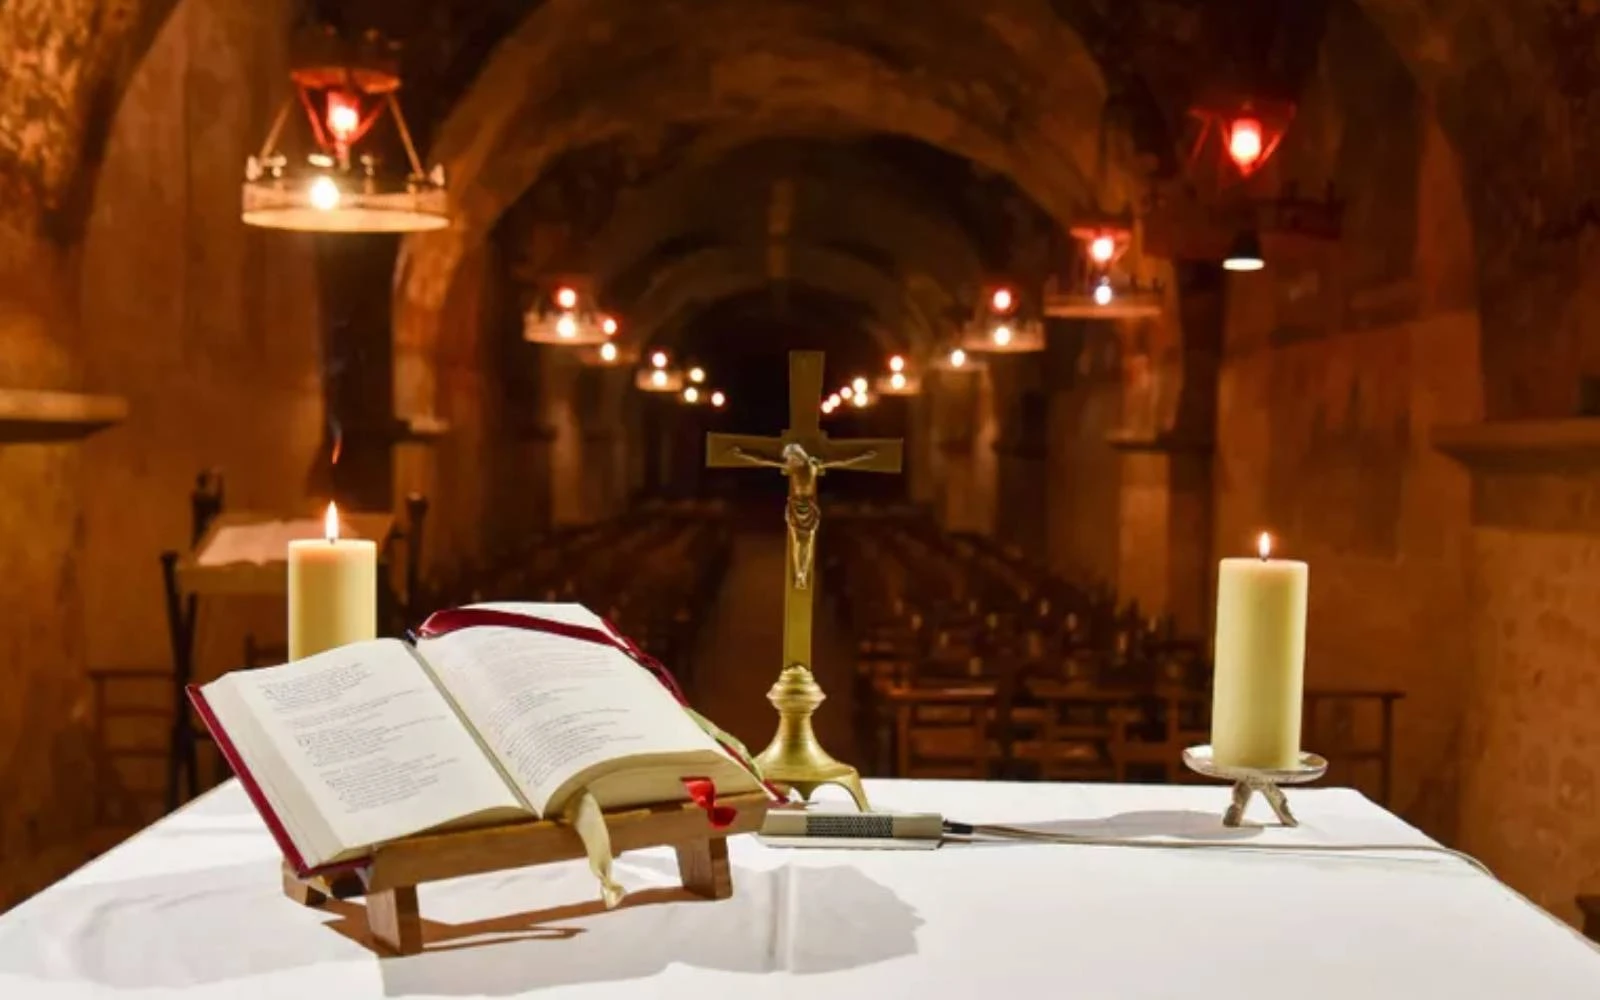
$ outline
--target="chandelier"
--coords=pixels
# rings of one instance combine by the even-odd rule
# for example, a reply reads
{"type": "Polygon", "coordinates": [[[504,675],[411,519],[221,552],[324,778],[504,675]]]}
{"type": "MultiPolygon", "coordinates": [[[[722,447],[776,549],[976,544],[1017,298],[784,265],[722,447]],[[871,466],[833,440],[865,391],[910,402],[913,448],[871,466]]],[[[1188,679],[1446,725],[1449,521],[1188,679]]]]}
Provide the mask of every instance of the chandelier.
{"type": "Polygon", "coordinates": [[[596,346],[584,347],[579,354],[580,363],[589,367],[612,368],[620,369],[638,363],[640,353],[632,347],[609,340],[596,346]]]}
{"type": "Polygon", "coordinates": [[[1045,350],[1045,334],[1042,319],[1031,304],[1012,285],[1001,283],[988,288],[977,305],[972,318],[962,328],[960,345],[966,352],[1001,353],[1030,353],[1045,350]]]}
{"type": "Polygon", "coordinates": [[[1142,286],[1137,278],[1122,275],[1116,265],[1134,245],[1135,233],[1130,216],[1090,220],[1073,226],[1069,233],[1079,244],[1082,252],[1069,255],[1064,267],[1046,281],[1042,311],[1044,315],[1057,318],[1124,319],[1159,315],[1163,306],[1160,288],[1142,286]]]}
{"type": "Polygon", "coordinates": [[[530,342],[574,347],[604,345],[618,332],[619,325],[616,319],[598,310],[589,280],[578,277],[570,277],[558,280],[549,291],[540,293],[535,304],[524,315],[524,339],[530,342]]]}
{"type": "Polygon", "coordinates": [[[957,345],[935,354],[929,365],[930,369],[944,373],[957,374],[976,373],[982,371],[988,366],[982,356],[971,354],[961,346],[957,345]]]}
{"type": "Polygon", "coordinates": [[[921,378],[908,369],[905,358],[897,354],[889,359],[888,365],[889,371],[876,379],[875,386],[877,394],[891,396],[907,396],[916,395],[921,392],[921,378]]]}
{"type": "Polygon", "coordinates": [[[655,350],[650,356],[649,365],[636,371],[635,378],[635,387],[641,391],[652,393],[681,393],[685,388],[685,377],[682,371],[671,366],[670,356],[663,350],[655,350]]]}
{"type": "Polygon", "coordinates": [[[290,76],[296,92],[280,109],[258,154],[247,159],[242,195],[242,220],[249,225],[274,229],[321,232],[415,232],[448,227],[448,195],[442,165],[424,171],[396,96],[401,86],[396,46],[370,31],[353,45],[327,27],[299,37],[290,76]],[[385,118],[392,120],[408,165],[405,174],[385,170],[381,155],[373,149],[373,129],[385,118]],[[309,127],[311,151],[295,157],[278,146],[297,103],[309,127]]]}

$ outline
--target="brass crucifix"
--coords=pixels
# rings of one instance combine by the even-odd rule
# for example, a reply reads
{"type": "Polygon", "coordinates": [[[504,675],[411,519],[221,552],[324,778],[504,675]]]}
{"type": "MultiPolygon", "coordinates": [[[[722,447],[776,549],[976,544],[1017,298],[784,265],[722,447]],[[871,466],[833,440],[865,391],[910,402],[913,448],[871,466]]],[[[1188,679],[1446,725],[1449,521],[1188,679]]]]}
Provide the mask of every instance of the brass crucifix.
{"type": "Polygon", "coordinates": [[[816,487],[823,473],[835,469],[897,473],[902,467],[902,441],[894,439],[829,440],[819,426],[825,356],[821,352],[795,351],[789,355],[789,426],[778,438],[710,433],[707,440],[707,465],[714,468],[767,467],[779,469],[790,481],[785,517],[787,532],[782,672],[767,696],[780,715],[778,730],[770,744],[756,759],[766,778],[776,785],[795,789],[805,799],[820,785],[836,784],[845,788],[864,812],[868,805],[855,768],[833,759],[819,746],[810,719],[825,697],[812,672],[812,625],[815,589],[816,538],[822,516],[816,487]]]}

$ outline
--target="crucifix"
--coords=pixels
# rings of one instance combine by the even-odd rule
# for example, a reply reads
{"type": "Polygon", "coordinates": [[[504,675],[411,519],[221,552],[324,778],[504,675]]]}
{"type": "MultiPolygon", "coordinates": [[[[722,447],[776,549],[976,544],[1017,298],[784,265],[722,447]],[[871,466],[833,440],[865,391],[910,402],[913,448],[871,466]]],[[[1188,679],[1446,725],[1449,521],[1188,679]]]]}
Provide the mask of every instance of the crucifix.
{"type": "Polygon", "coordinates": [[[817,486],[826,471],[841,469],[894,473],[902,469],[902,442],[897,439],[830,440],[819,426],[825,356],[820,352],[796,351],[789,354],[789,427],[778,437],[720,434],[707,435],[707,466],[715,468],[767,467],[779,470],[790,481],[785,516],[787,531],[784,589],[783,667],[767,698],[780,715],[777,734],[756,760],[768,782],[797,791],[806,799],[821,785],[836,784],[847,790],[862,811],[868,806],[856,769],[829,756],[818,743],[810,719],[825,697],[812,672],[812,624],[815,590],[816,543],[821,517],[817,486]]]}

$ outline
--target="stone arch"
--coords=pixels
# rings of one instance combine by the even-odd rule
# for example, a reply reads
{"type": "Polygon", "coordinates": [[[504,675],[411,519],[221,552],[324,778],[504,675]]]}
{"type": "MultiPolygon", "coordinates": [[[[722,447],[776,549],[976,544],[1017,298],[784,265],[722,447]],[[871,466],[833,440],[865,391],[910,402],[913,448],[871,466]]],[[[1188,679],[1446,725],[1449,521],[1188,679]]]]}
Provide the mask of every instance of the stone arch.
{"type": "MultiPolygon", "coordinates": [[[[647,134],[684,124],[715,130],[764,123],[770,133],[791,135],[892,133],[928,142],[1012,178],[1021,190],[1060,221],[1084,206],[1093,169],[1105,81],[1081,40],[1041,2],[1006,0],[980,10],[958,1],[880,3],[850,15],[846,35],[837,12],[794,0],[751,5],[723,0],[686,9],[613,0],[584,4],[557,1],[535,11],[504,41],[440,131],[434,152],[454,177],[458,223],[451,230],[408,238],[402,249],[395,292],[396,394],[401,411],[430,412],[434,393],[418,356],[438,334],[439,311],[461,257],[562,150],[630,131],[647,134]],[[676,59],[662,60],[660,47],[633,45],[635,39],[681,41],[676,59]],[[712,23],[738,24],[738,31],[703,32],[712,23]],[[952,56],[948,42],[964,38],[967,47],[952,56]]],[[[1132,189],[1126,169],[1113,176],[1132,189]]]]}
{"type": "MultiPolygon", "coordinates": [[[[688,313],[726,298],[768,286],[772,281],[760,248],[721,246],[684,255],[658,270],[632,311],[630,326],[644,342],[658,341],[670,343],[688,313]]],[[[875,318],[867,327],[888,352],[901,351],[928,337],[933,320],[921,312],[902,284],[892,276],[848,253],[818,246],[797,246],[791,251],[792,279],[795,283],[823,290],[864,304],[875,318]]]]}
{"type": "Polygon", "coordinates": [[[753,223],[749,209],[763,203],[773,183],[787,179],[795,186],[796,218],[793,229],[796,238],[837,245],[852,243],[879,253],[901,267],[953,289],[981,272],[981,251],[973,246],[973,235],[900,189],[892,172],[865,167],[843,149],[826,147],[781,160],[761,157],[761,150],[745,147],[701,168],[678,170],[630,196],[594,240],[591,255],[602,287],[625,283],[626,275],[667,239],[705,229],[706,218],[717,218],[719,236],[737,238],[733,229],[753,223]],[[736,216],[725,207],[731,203],[744,206],[743,216],[736,216]]]}

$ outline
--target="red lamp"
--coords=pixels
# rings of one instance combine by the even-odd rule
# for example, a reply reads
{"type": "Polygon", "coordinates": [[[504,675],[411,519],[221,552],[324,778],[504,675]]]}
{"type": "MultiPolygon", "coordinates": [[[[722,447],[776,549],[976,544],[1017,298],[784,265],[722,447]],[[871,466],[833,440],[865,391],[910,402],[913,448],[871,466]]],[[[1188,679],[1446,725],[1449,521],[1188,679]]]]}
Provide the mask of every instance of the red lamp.
{"type": "Polygon", "coordinates": [[[1289,102],[1276,102],[1245,99],[1229,103],[1195,108],[1191,112],[1202,121],[1202,128],[1191,155],[1191,164],[1198,159],[1212,132],[1217,132],[1223,153],[1241,178],[1248,178],[1264,166],[1279,146],[1294,116],[1295,106],[1289,102]]]}
{"type": "Polygon", "coordinates": [[[1252,117],[1236,118],[1227,125],[1227,146],[1228,154],[1242,174],[1247,176],[1254,171],[1266,153],[1261,123],[1252,117]]]}

